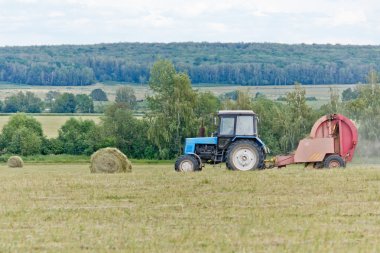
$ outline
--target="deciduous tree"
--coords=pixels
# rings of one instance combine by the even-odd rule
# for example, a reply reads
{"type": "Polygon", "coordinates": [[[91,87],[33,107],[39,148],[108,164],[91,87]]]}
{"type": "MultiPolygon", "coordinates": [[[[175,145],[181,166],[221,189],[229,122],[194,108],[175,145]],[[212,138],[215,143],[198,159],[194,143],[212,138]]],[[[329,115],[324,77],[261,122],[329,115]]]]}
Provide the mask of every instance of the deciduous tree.
{"type": "Polygon", "coordinates": [[[28,116],[24,114],[16,114],[10,118],[9,122],[4,126],[2,133],[0,137],[0,146],[3,151],[9,152],[22,155],[26,155],[37,154],[41,152],[41,146],[44,138],[42,129],[41,125],[35,118],[28,116]]]}
{"type": "Polygon", "coordinates": [[[135,93],[133,88],[129,87],[119,87],[116,92],[116,96],[115,101],[118,103],[125,103],[130,109],[134,109],[134,108],[136,105],[136,98],[135,93]]]}
{"type": "Polygon", "coordinates": [[[149,86],[153,92],[152,96],[148,97],[148,101],[150,112],[149,116],[150,124],[148,132],[148,137],[160,148],[160,158],[170,158],[181,153],[185,137],[196,135],[198,122],[194,110],[197,100],[196,92],[192,89],[189,77],[183,73],[177,73],[172,63],[166,60],[162,60],[155,63],[151,71],[149,86]]]}
{"type": "Polygon", "coordinates": [[[90,96],[89,96],[85,94],[79,94],[75,96],[76,108],[76,112],[81,113],[93,113],[94,111],[94,105],[93,101],[90,96]]]}
{"type": "Polygon", "coordinates": [[[107,94],[104,92],[105,91],[99,88],[96,88],[98,89],[94,89],[91,93],[90,96],[93,100],[94,101],[108,101],[108,99],[107,94]]]}
{"type": "Polygon", "coordinates": [[[51,111],[55,113],[75,113],[76,111],[76,102],[75,97],[73,94],[69,93],[64,93],[58,97],[53,104],[52,110],[51,111]]]}
{"type": "Polygon", "coordinates": [[[4,106],[3,111],[9,113],[19,112],[34,113],[39,113],[42,111],[43,105],[42,100],[30,92],[19,92],[16,94],[6,98],[4,106]]]}

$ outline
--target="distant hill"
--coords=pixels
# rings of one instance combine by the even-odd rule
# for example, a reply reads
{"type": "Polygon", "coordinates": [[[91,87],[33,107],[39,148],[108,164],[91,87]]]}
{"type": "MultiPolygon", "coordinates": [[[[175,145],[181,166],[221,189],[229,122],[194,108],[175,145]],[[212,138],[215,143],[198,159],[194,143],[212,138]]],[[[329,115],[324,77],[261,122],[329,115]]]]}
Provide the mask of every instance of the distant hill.
{"type": "Polygon", "coordinates": [[[366,76],[370,69],[380,70],[380,46],[308,45],[302,44],[294,45],[267,43],[190,43],[124,43],[72,46],[68,45],[54,46],[0,47],[0,81],[36,85],[71,85],[75,86],[110,81],[136,83],[146,83],[149,78],[149,72],[153,63],[159,59],[168,59],[172,61],[178,70],[186,72],[190,75],[193,83],[208,83],[250,85],[284,85],[299,82],[306,84],[347,84],[365,82],[366,76]]]}

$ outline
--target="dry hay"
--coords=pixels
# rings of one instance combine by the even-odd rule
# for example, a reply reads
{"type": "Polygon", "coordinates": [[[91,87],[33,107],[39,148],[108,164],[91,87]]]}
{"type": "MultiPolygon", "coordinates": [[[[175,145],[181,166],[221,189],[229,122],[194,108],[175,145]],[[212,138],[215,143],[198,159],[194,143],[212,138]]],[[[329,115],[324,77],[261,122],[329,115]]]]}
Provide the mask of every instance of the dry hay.
{"type": "Polygon", "coordinates": [[[12,156],[8,159],[7,163],[8,167],[13,168],[22,168],[24,164],[24,163],[21,157],[17,156],[12,156]]]}
{"type": "Polygon", "coordinates": [[[97,151],[91,157],[91,162],[90,169],[91,173],[115,173],[132,172],[132,165],[125,154],[124,154],[119,150],[115,148],[105,148],[97,151]]]}

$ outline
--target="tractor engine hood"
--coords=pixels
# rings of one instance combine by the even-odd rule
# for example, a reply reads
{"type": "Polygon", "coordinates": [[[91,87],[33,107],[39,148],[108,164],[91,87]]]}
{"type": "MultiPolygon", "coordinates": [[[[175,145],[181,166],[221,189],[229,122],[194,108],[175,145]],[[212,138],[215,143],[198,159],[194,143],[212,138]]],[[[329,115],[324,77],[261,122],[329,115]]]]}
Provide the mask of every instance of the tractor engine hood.
{"type": "Polygon", "coordinates": [[[186,141],[184,151],[185,154],[194,154],[195,152],[195,145],[200,144],[206,144],[213,145],[217,145],[217,137],[199,137],[197,138],[186,138],[186,141]]]}

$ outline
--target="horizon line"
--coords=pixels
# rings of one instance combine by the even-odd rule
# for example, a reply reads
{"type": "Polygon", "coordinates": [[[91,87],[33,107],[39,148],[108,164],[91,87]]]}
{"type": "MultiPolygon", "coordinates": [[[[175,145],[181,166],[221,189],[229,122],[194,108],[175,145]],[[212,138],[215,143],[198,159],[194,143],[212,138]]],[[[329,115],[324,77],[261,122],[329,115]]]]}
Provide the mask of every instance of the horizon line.
{"type": "Polygon", "coordinates": [[[370,44],[372,43],[364,44],[342,43],[331,43],[327,42],[325,43],[303,42],[292,43],[263,41],[264,42],[246,41],[233,41],[235,42],[229,41],[169,41],[171,42],[155,41],[150,42],[144,41],[120,41],[118,42],[105,42],[83,43],[63,43],[41,44],[31,44],[9,45],[0,45],[0,48],[28,47],[43,47],[66,46],[96,46],[101,45],[124,44],[160,44],[164,45],[175,44],[187,44],[191,43],[196,44],[271,44],[295,46],[300,45],[315,46],[313,45],[324,46],[368,46],[366,47],[374,46],[372,47],[380,46],[380,44],[370,44]]]}

